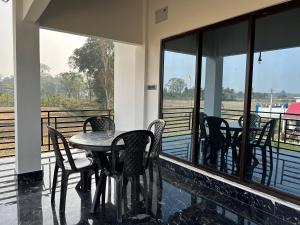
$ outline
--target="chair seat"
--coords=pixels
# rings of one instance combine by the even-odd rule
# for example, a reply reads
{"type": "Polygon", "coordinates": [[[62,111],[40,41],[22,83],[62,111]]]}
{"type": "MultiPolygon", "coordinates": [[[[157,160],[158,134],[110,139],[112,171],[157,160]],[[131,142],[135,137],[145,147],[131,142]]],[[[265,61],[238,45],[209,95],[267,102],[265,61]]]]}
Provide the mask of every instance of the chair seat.
{"type": "MultiPolygon", "coordinates": [[[[73,157],[74,161],[74,163],[77,169],[80,169],[94,165],[93,164],[93,159],[92,159],[88,157],[81,157],[75,158],[77,157],[73,157]]],[[[72,169],[70,164],[68,160],[66,160],[65,159],[64,164],[66,170],[70,170],[72,169]]]]}

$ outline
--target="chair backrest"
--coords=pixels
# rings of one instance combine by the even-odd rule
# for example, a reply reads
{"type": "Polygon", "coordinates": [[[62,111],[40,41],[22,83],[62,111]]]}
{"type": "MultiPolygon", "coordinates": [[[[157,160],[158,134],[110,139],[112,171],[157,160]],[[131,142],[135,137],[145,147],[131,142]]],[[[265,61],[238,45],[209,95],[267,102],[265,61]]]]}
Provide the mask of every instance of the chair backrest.
{"type": "Polygon", "coordinates": [[[212,116],[208,116],[204,118],[203,122],[205,127],[208,127],[207,132],[206,130],[207,140],[211,146],[215,149],[219,149],[226,145],[229,145],[231,140],[231,135],[228,122],[225,120],[221,118],[212,116]]]}
{"type": "Polygon", "coordinates": [[[276,119],[272,119],[266,123],[263,128],[258,139],[256,144],[261,146],[262,140],[265,140],[264,145],[270,145],[271,143],[271,139],[274,133],[276,123],[276,119]]]}
{"type": "Polygon", "coordinates": [[[87,126],[89,123],[93,131],[102,131],[111,130],[115,130],[115,125],[114,121],[110,118],[108,117],[102,116],[98,118],[96,117],[91,117],[87,119],[86,119],[83,125],[83,132],[86,133],[87,131],[87,126]]]}
{"type": "Polygon", "coordinates": [[[154,158],[158,158],[160,153],[161,153],[162,143],[162,136],[166,123],[165,121],[161,119],[157,119],[150,123],[147,130],[152,131],[154,135],[154,138],[153,149],[151,153],[151,157],[154,158]]]}
{"type": "Polygon", "coordinates": [[[153,147],[154,140],[154,136],[152,132],[147,130],[136,130],[134,131],[127,132],[120,135],[113,140],[111,147],[111,160],[110,158],[111,165],[110,172],[113,174],[123,173],[124,176],[131,177],[142,175],[148,165],[149,157],[153,147]],[[145,156],[146,149],[148,145],[150,146],[146,159],[145,156]],[[120,163],[119,154],[122,150],[122,163],[120,163]],[[124,142],[124,146],[119,144],[122,140],[124,142]],[[123,168],[118,168],[121,164],[123,168]]]}
{"type": "Polygon", "coordinates": [[[204,118],[208,117],[207,116],[207,114],[203,112],[200,112],[199,115],[199,119],[200,135],[200,139],[205,138],[206,138],[206,130],[204,122],[204,118]]]}
{"type": "MultiPolygon", "coordinates": [[[[261,122],[261,118],[258,114],[254,113],[250,113],[249,122],[249,127],[259,127],[261,122]]],[[[243,116],[244,118],[243,114],[239,119],[238,121],[241,127],[242,125],[243,127],[243,116]]]]}
{"type": "Polygon", "coordinates": [[[62,169],[66,169],[64,167],[64,162],[63,164],[64,159],[61,153],[61,150],[59,145],[62,144],[63,146],[63,150],[65,150],[67,158],[70,164],[71,168],[71,169],[76,171],[77,169],[74,162],[72,155],[70,151],[69,146],[65,138],[60,132],[53,128],[49,126],[47,126],[48,128],[48,132],[53,146],[54,154],[55,152],[56,161],[57,165],[62,169]]]}

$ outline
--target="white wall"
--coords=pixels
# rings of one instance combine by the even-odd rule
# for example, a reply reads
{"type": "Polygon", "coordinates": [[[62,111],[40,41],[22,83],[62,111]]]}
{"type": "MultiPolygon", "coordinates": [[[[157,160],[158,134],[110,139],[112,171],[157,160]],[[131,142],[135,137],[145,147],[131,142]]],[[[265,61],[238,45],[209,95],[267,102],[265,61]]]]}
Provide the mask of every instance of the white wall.
{"type": "Polygon", "coordinates": [[[144,86],[144,70],[145,54],[144,47],[121,43],[115,43],[115,51],[114,74],[114,118],[117,130],[122,130],[143,129],[144,125],[144,86]]]}
{"type": "MultiPolygon", "coordinates": [[[[148,31],[147,39],[148,37],[147,48],[149,49],[147,52],[147,73],[146,84],[159,84],[160,45],[161,39],[180,33],[207,25],[227,19],[266,7],[286,1],[284,0],[204,0],[190,0],[186,1],[180,0],[148,0],[148,31]],[[168,20],[157,24],[154,23],[154,19],[155,11],[168,5],[168,20]]],[[[154,91],[146,91],[146,103],[145,107],[146,113],[146,123],[158,117],[158,101],[159,97],[158,90],[154,91]]]]}

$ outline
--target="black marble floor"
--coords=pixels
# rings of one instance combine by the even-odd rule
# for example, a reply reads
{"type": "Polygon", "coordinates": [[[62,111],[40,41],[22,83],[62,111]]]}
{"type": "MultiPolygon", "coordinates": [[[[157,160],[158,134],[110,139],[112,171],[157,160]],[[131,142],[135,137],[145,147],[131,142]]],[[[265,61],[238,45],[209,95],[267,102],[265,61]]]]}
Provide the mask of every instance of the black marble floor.
{"type": "MultiPolygon", "coordinates": [[[[131,199],[130,184],[127,190],[127,197],[128,201],[124,210],[124,224],[169,224],[190,225],[197,224],[210,225],[214,224],[226,225],[285,224],[287,224],[257,209],[253,209],[248,205],[223,195],[214,190],[197,185],[191,180],[174,173],[170,170],[155,165],[152,170],[153,174],[153,178],[148,187],[148,205],[140,195],[140,201],[134,203],[131,199]]],[[[15,176],[13,167],[14,163],[13,157],[10,159],[0,160],[0,225],[13,225],[17,224],[28,225],[79,225],[116,224],[116,211],[114,205],[114,182],[112,182],[111,189],[111,193],[107,192],[105,209],[99,208],[95,215],[91,215],[89,211],[94,191],[94,183],[91,192],[85,193],[77,192],[74,187],[78,181],[78,176],[72,176],[70,181],[67,195],[66,212],[64,216],[59,216],[58,210],[59,194],[59,187],[56,197],[56,207],[51,207],[50,200],[50,190],[52,175],[54,158],[50,155],[43,155],[42,165],[43,163],[44,178],[43,182],[38,183],[28,186],[17,186],[14,180],[15,176]]],[[[150,180],[150,171],[147,171],[148,182],[150,180]]]]}

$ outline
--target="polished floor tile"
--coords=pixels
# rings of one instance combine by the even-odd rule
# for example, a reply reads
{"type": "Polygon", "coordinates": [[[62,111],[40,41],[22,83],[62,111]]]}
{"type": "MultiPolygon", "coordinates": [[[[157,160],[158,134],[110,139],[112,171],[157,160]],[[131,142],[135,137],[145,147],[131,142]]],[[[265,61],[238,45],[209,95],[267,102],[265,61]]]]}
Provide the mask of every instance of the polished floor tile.
{"type": "MultiPolygon", "coordinates": [[[[158,165],[154,165],[151,171],[147,171],[147,202],[141,193],[139,201],[132,201],[131,194],[131,184],[128,185],[126,199],[127,204],[123,203],[123,224],[167,224],[190,225],[197,224],[210,225],[214,224],[219,225],[229,225],[286,224],[258,209],[253,209],[248,205],[233,199],[227,197],[213,190],[198,186],[194,182],[171,171],[158,165]],[[150,179],[150,172],[153,173],[153,179],[150,179]]],[[[56,205],[52,207],[50,201],[50,191],[53,169],[54,158],[50,155],[44,155],[42,161],[44,174],[44,178],[43,182],[34,184],[29,186],[17,186],[14,180],[15,176],[13,166],[13,161],[6,160],[6,164],[0,161],[0,225],[72,225],[83,225],[116,224],[116,213],[114,197],[114,181],[110,186],[110,194],[107,189],[106,204],[106,209],[99,207],[96,214],[89,214],[95,188],[93,183],[91,192],[82,193],[75,191],[75,186],[79,179],[78,175],[72,175],[69,184],[68,189],[65,215],[60,216],[58,212],[59,194],[59,187],[57,188],[56,201],[56,205]]]]}

